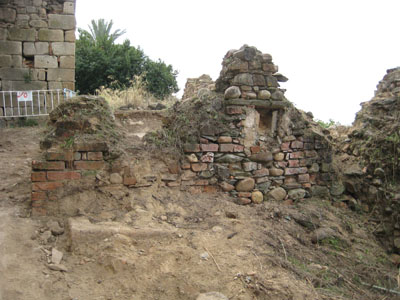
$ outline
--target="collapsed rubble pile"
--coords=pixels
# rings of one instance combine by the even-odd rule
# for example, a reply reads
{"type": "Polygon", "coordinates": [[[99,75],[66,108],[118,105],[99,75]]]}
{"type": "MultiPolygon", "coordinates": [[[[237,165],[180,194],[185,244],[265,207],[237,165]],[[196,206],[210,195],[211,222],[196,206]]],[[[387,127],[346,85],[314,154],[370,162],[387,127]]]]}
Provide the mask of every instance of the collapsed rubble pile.
{"type": "Polygon", "coordinates": [[[385,242],[389,235],[389,249],[400,254],[400,224],[399,220],[400,212],[400,189],[398,182],[400,174],[400,68],[390,69],[379,84],[372,100],[361,104],[362,108],[357,114],[353,127],[340,131],[336,131],[336,140],[338,152],[337,159],[339,168],[347,194],[353,198],[354,205],[367,212],[377,216],[380,224],[375,231],[378,236],[382,236],[385,242]]]}

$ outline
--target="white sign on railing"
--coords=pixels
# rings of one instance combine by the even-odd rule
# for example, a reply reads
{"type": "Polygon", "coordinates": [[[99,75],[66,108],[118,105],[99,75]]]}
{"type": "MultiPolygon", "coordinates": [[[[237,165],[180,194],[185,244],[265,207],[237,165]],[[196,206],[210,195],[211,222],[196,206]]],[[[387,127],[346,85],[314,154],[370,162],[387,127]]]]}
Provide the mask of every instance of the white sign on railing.
{"type": "Polygon", "coordinates": [[[31,101],[32,101],[32,91],[18,91],[17,94],[17,98],[18,102],[31,101]]]}

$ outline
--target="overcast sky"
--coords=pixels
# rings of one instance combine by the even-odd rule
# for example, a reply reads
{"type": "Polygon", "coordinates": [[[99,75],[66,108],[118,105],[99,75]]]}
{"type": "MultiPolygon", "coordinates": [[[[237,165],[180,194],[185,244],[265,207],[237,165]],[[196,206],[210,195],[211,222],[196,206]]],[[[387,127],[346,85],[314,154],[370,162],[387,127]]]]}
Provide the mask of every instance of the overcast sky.
{"type": "Polygon", "coordinates": [[[126,1],[118,0],[77,0],[76,14],[78,27],[86,29],[92,19],[100,19],[113,20],[115,29],[126,29],[127,33],[120,40],[128,38],[133,46],[140,46],[149,57],[155,60],[159,58],[179,71],[178,81],[181,95],[187,78],[198,77],[203,74],[209,74],[215,81],[220,73],[222,58],[229,49],[238,49],[244,44],[256,47],[264,53],[270,53],[280,72],[290,79],[281,86],[287,89],[286,97],[300,109],[313,112],[315,118],[327,121],[330,118],[343,124],[350,124],[354,119],[356,112],[360,110],[360,103],[371,99],[378,83],[386,73],[386,69],[400,66],[400,0],[272,0],[140,0],[126,1]]]}

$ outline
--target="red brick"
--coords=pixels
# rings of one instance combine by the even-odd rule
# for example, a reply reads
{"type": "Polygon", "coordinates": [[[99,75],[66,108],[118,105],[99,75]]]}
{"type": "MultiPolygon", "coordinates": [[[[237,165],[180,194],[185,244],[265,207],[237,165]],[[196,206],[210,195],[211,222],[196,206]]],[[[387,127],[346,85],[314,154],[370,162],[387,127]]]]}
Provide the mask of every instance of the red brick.
{"type": "Polygon", "coordinates": [[[234,152],[234,146],[237,146],[234,144],[221,144],[220,147],[220,152],[234,152]]]}
{"type": "Polygon", "coordinates": [[[90,143],[78,143],[74,144],[74,149],[75,151],[88,152],[98,152],[107,151],[108,149],[108,147],[106,143],[104,142],[94,142],[90,143]]]}
{"type": "Polygon", "coordinates": [[[286,168],[285,171],[285,175],[291,175],[302,174],[307,173],[308,169],[306,167],[302,167],[300,168],[286,168]]]}
{"type": "Polygon", "coordinates": [[[292,141],[291,144],[291,148],[294,149],[303,149],[304,145],[303,142],[299,141],[292,141]]]}
{"type": "Polygon", "coordinates": [[[75,161],[74,164],[75,169],[82,170],[99,170],[103,168],[104,166],[104,162],[102,161],[75,161]]]}
{"type": "Polygon", "coordinates": [[[65,162],[61,161],[54,161],[50,162],[44,161],[32,161],[32,169],[35,170],[64,170],[65,168],[65,162]]]}
{"type": "Polygon", "coordinates": [[[218,144],[201,144],[200,147],[202,151],[207,152],[218,152],[219,146],[218,144]]]}
{"type": "Polygon", "coordinates": [[[237,114],[241,114],[243,113],[243,109],[241,107],[233,106],[227,106],[226,109],[226,113],[229,115],[237,114]]]}
{"type": "Polygon", "coordinates": [[[191,166],[192,171],[197,172],[203,171],[207,170],[208,165],[205,163],[192,163],[191,166]]]}
{"type": "Polygon", "coordinates": [[[48,161],[72,161],[74,157],[73,152],[69,151],[64,151],[66,152],[47,152],[45,155],[45,159],[48,161]]]}
{"type": "Polygon", "coordinates": [[[298,175],[298,182],[301,183],[309,183],[310,179],[310,178],[309,174],[302,174],[298,175]]]}
{"type": "Polygon", "coordinates": [[[191,167],[190,163],[185,163],[183,164],[182,164],[181,168],[184,170],[190,169],[191,167]]]}
{"type": "Polygon", "coordinates": [[[251,153],[254,154],[259,153],[261,151],[261,147],[259,146],[251,146],[250,149],[251,153]]]}
{"type": "Polygon", "coordinates": [[[132,176],[124,176],[123,180],[123,184],[128,186],[130,185],[134,185],[138,182],[137,181],[136,177],[132,176]]]}
{"type": "Polygon", "coordinates": [[[184,152],[201,152],[200,147],[200,145],[198,144],[185,144],[184,147],[184,152]]]}
{"type": "Polygon", "coordinates": [[[301,152],[296,152],[290,153],[290,159],[297,159],[304,158],[304,152],[300,151],[301,152]]]}
{"type": "Polygon", "coordinates": [[[31,175],[31,181],[34,182],[42,182],[47,181],[46,178],[46,172],[32,172],[31,175]]]}
{"type": "Polygon", "coordinates": [[[53,171],[49,171],[48,173],[47,171],[47,176],[48,180],[71,180],[77,180],[81,179],[81,173],[72,171],[59,172],[53,171]]]}
{"type": "Polygon", "coordinates": [[[244,146],[240,145],[234,145],[233,153],[234,152],[243,152],[244,150],[244,146]]]}
{"type": "Polygon", "coordinates": [[[32,192],[31,195],[31,200],[33,201],[37,201],[46,200],[47,198],[46,192],[32,192]]]}
{"type": "Polygon", "coordinates": [[[43,191],[54,190],[58,188],[63,186],[63,183],[61,182],[37,182],[32,184],[32,190],[35,191],[43,191]]]}
{"type": "Polygon", "coordinates": [[[299,160],[289,160],[288,163],[289,168],[292,168],[299,167],[299,160]]]}
{"type": "Polygon", "coordinates": [[[101,152],[88,152],[87,157],[88,160],[91,161],[98,161],[103,160],[103,153],[101,152]]]}
{"type": "Polygon", "coordinates": [[[218,143],[222,144],[227,143],[232,143],[232,137],[228,136],[220,136],[218,139],[218,143]]]}
{"type": "Polygon", "coordinates": [[[281,150],[284,151],[288,151],[290,148],[290,142],[285,142],[281,144],[281,150]]]}

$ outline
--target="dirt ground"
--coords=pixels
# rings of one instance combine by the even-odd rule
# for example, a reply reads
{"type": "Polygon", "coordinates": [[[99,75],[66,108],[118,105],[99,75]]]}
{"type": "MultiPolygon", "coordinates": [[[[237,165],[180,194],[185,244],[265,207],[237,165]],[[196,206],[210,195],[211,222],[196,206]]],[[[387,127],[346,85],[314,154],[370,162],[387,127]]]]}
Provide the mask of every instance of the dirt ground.
{"type": "MultiPolygon", "coordinates": [[[[225,193],[195,194],[165,187],[156,183],[152,187],[133,189],[110,186],[94,190],[89,188],[79,194],[65,197],[64,201],[81,201],[83,208],[72,217],[46,218],[32,218],[29,213],[30,189],[30,162],[39,155],[39,142],[43,129],[39,128],[0,129],[0,300],[51,299],[69,300],[154,299],[195,299],[199,294],[213,291],[222,293],[229,299],[400,299],[396,292],[398,270],[372,235],[373,222],[363,213],[356,213],[346,208],[337,208],[320,199],[312,199],[289,206],[274,202],[251,206],[238,206],[225,193]],[[63,253],[62,264],[66,269],[62,271],[50,270],[48,265],[53,247],[63,253]],[[74,236],[67,232],[67,223],[99,234],[74,236]],[[63,234],[51,234],[49,221],[57,221],[65,229],[63,234]],[[378,287],[395,290],[391,292],[379,291],[378,287]],[[118,228],[109,235],[110,228],[118,228]]],[[[164,164],[158,152],[138,155],[140,140],[145,127],[156,122],[147,117],[120,124],[127,133],[127,145],[131,145],[131,154],[138,162],[137,168],[144,174],[155,175],[164,164]]]]}

